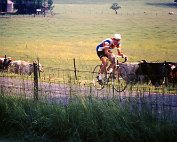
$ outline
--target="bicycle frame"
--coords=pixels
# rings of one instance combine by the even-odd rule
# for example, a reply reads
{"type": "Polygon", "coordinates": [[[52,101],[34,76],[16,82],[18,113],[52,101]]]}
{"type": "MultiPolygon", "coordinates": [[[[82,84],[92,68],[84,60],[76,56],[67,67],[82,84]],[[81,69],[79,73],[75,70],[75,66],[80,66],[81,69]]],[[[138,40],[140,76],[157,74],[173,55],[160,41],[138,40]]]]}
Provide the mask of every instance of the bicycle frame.
{"type": "MultiPolygon", "coordinates": [[[[97,90],[100,90],[104,88],[105,86],[112,85],[112,86],[117,92],[121,92],[125,90],[126,86],[127,86],[126,81],[127,76],[125,68],[119,66],[120,63],[122,63],[126,62],[126,59],[124,59],[124,61],[119,63],[118,60],[118,58],[121,56],[116,56],[115,60],[115,64],[113,70],[113,72],[112,73],[108,75],[107,70],[105,71],[103,79],[103,84],[98,84],[98,80],[95,80],[95,77],[96,79],[100,71],[100,68],[102,64],[101,65],[97,65],[94,69],[92,73],[93,75],[93,83],[97,90]]],[[[107,66],[106,69],[108,68],[107,66]]]]}

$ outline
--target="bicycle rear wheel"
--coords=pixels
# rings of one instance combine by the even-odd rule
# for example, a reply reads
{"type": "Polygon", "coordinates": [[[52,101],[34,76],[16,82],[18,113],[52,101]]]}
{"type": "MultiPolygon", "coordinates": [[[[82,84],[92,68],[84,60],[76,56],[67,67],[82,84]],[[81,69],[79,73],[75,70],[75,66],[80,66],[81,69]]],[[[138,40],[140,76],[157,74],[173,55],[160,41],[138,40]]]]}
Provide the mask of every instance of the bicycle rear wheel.
{"type": "Polygon", "coordinates": [[[126,89],[127,85],[127,80],[128,78],[126,69],[123,67],[118,67],[113,73],[113,85],[114,89],[118,92],[122,92],[126,89]]]}
{"type": "Polygon", "coordinates": [[[100,90],[104,88],[104,85],[99,84],[98,80],[98,76],[100,71],[100,65],[97,65],[94,69],[92,73],[92,82],[94,86],[97,90],[100,90]]]}

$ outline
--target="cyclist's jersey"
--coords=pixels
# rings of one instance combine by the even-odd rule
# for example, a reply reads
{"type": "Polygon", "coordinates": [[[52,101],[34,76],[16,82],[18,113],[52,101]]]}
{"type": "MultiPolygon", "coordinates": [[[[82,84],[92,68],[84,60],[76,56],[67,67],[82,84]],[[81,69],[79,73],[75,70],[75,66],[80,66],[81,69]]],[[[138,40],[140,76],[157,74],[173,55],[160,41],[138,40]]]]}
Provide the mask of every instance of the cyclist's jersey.
{"type": "Polygon", "coordinates": [[[96,48],[97,53],[98,51],[102,51],[106,48],[112,49],[117,46],[121,46],[120,45],[119,41],[116,46],[115,44],[114,46],[113,41],[111,38],[108,38],[106,39],[99,44],[96,48]]]}

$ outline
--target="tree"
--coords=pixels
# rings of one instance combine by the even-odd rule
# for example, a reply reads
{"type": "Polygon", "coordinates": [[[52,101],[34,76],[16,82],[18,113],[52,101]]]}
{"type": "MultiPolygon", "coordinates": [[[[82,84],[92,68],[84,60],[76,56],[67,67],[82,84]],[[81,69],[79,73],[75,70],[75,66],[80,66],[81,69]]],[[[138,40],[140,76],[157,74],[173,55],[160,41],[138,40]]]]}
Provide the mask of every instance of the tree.
{"type": "Polygon", "coordinates": [[[109,8],[115,10],[115,11],[117,15],[117,10],[121,8],[122,7],[117,4],[119,3],[113,3],[111,7],[109,8]]]}
{"type": "MultiPolygon", "coordinates": [[[[13,0],[15,4],[15,9],[18,9],[18,13],[21,14],[34,14],[36,13],[36,9],[42,9],[43,11],[47,10],[51,10],[49,9],[51,8],[53,4],[53,0],[13,0]]],[[[44,13],[45,15],[45,12],[44,13]]]]}
{"type": "Polygon", "coordinates": [[[0,0],[0,12],[6,12],[7,10],[7,0],[0,0]]]}

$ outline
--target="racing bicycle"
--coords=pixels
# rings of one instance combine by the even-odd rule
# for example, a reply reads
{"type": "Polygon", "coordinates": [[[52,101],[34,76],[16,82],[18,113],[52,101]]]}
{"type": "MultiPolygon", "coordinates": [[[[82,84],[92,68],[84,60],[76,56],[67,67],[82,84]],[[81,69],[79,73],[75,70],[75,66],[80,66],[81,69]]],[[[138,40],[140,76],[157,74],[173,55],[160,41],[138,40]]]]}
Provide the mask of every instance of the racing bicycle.
{"type": "Polygon", "coordinates": [[[107,65],[106,69],[103,74],[102,78],[102,82],[100,85],[98,78],[98,76],[100,72],[100,68],[102,65],[103,64],[99,65],[96,65],[94,69],[93,70],[92,75],[93,79],[92,82],[95,87],[97,90],[101,90],[106,86],[112,86],[113,89],[118,92],[122,92],[126,89],[127,85],[127,81],[128,77],[126,69],[122,66],[121,65],[121,64],[126,62],[127,60],[127,58],[123,58],[125,59],[121,62],[118,61],[118,58],[122,57],[120,56],[116,56],[115,59],[115,65],[114,65],[112,73],[108,74],[107,71],[108,65],[110,63],[108,58],[107,60],[107,65]]]}

